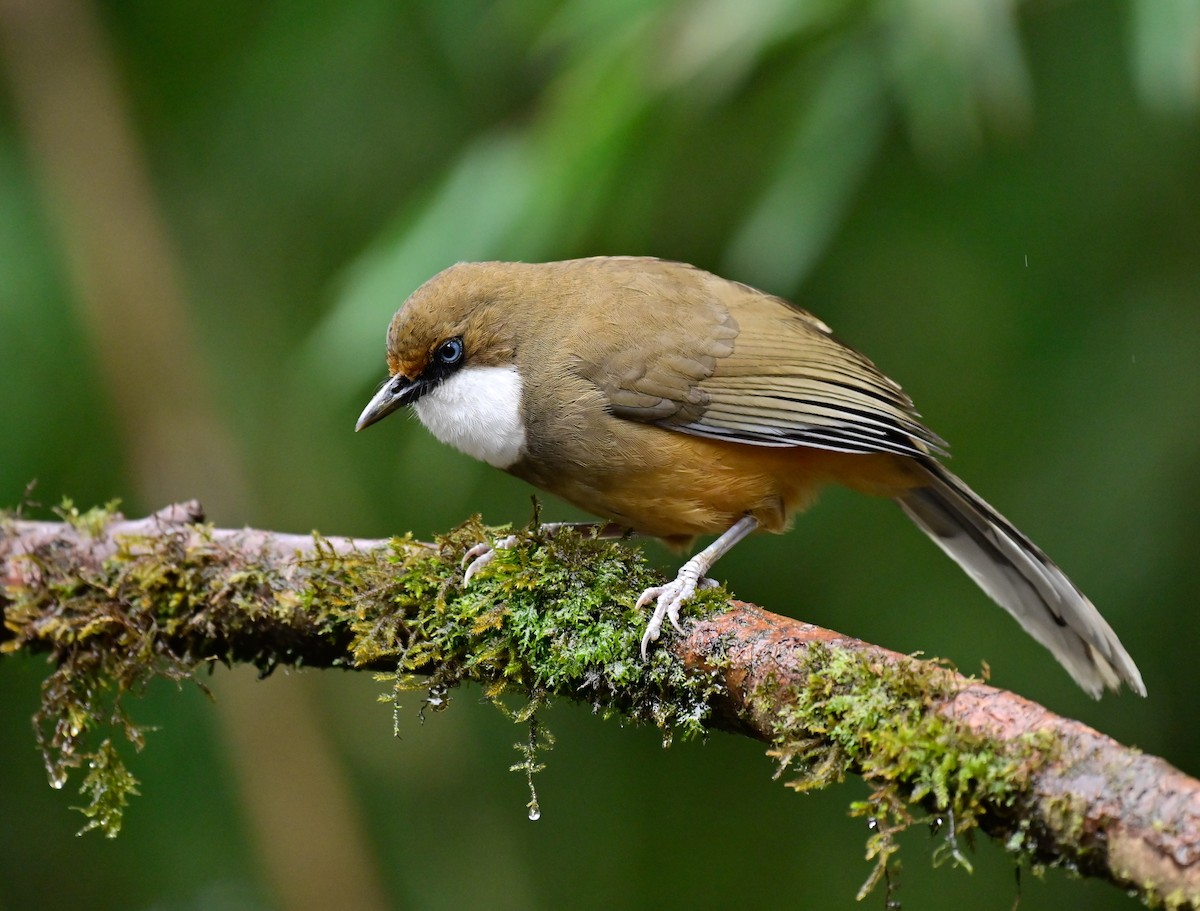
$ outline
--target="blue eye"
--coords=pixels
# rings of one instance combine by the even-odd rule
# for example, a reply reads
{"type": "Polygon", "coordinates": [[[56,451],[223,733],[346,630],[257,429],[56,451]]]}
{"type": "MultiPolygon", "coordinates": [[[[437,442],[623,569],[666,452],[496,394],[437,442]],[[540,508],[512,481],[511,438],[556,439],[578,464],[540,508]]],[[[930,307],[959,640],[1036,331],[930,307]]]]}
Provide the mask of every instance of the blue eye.
{"type": "Polygon", "coordinates": [[[438,347],[435,353],[435,357],[441,364],[449,366],[455,365],[462,359],[464,352],[464,347],[462,339],[459,336],[445,341],[438,347]]]}

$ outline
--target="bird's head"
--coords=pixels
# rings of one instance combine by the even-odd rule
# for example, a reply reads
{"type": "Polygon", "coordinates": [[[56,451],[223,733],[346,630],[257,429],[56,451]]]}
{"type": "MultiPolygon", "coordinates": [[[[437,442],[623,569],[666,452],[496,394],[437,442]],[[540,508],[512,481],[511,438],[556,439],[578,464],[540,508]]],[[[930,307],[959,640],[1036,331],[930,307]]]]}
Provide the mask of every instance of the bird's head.
{"type": "Polygon", "coordinates": [[[526,266],[502,263],[464,263],[447,269],[416,290],[394,316],[387,335],[387,361],[390,375],[359,416],[355,430],[361,430],[404,406],[412,405],[419,419],[439,440],[495,467],[508,468],[524,457],[527,437],[523,402],[524,382],[515,360],[518,339],[529,335],[521,327],[531,309],[521,303],[528,300],[527,282],[520,281],[526,266]]]}
{"type": "Polygon", "coordinates": [[[502,263],[462,263],[438,274],[415,291],[392,318],[387,335],[387,363],[390,375],[367,405],[355,425],[360,431],[404,406],[414,404],[461,374],[490,372],[495,368],[512,368],[514,351],[513,334],[505,317],[507,287],[502,263]]]}

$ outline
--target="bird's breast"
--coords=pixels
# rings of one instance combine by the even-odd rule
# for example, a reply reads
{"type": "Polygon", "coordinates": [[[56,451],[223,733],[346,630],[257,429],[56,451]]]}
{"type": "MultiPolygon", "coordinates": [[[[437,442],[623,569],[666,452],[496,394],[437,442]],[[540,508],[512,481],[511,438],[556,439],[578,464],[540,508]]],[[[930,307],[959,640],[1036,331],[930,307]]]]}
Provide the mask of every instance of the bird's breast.
{"type": "Polygon", "coordinates": [[[497,468],[508,469],[522,457],[526,446],[526,432],[522,410],[522,380],[515,366],[467,366],[453,374],[412,405],[420,421],[438,440],[497,468]]]}

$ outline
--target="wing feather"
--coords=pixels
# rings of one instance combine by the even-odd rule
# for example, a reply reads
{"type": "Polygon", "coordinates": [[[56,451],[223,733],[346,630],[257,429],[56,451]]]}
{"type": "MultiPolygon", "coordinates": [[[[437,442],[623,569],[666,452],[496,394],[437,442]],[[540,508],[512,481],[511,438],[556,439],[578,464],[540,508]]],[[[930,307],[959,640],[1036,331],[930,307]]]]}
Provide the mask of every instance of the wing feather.
{"type": "Polygon", "coordinates": [[[613,272],[614,289],[606,302],[618,320],[625,301],[644,307],[646,294],[655,297],[652,330],[639,336],[623,331],[611,349],[596,351],[594,337],[587,346],[591,355],[579,361],[578,370],[605,392],[614,415],[700,436],[770,447],[806,446],[851,453],[892,453],[917,456],[945,452],[945,443],[923,424],[908,395],[861,354],[838,341],[822,321],[780,299],[688,266],[654,260],[626,261],[627,273],[613,272]]]}

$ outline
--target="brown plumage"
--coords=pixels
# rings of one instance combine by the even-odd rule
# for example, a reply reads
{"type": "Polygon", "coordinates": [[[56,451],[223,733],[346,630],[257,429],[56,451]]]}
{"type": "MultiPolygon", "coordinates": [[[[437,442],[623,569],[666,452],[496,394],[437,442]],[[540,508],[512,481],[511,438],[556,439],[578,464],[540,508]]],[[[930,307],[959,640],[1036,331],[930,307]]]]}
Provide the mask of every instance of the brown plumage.
{"type": "Polygon", "coordinates": [[[778,533],[830,483],[896,499],[912,519],[1059,660],[1093,696],[1123,681],[1140,694],[1145,688],[1132,661],[1095,608],[1043,553],[936,460],[945,444],[922,423],[907,395],[862,355],[841,343],[819,319],[783,300],[683,264],[633,257],[600,257],[547,264],[479,263],[453,266],[420,287],[397,313],[388,332],[389,381],[362,414],[360,429],[405,404],[415,404],[422,420],[440,438],[607,520],[681,546],[700,534],[722,535],[714,545],[685,565],[679,579],[642,597],[659,601],[646,640],[655,639],[664,616],[672,619],[715,560],[755,526],[778,533]]]}

